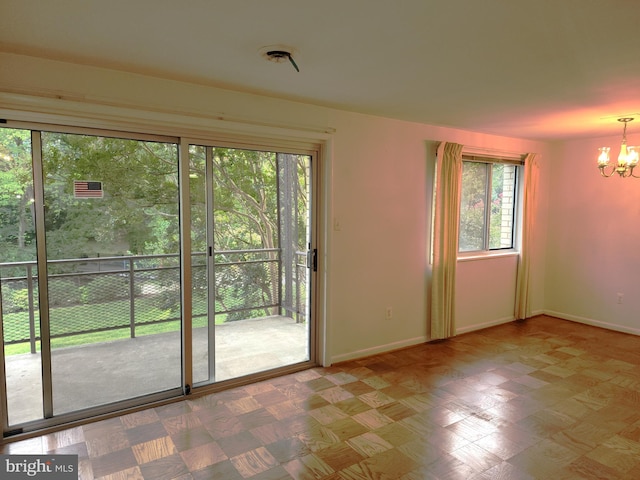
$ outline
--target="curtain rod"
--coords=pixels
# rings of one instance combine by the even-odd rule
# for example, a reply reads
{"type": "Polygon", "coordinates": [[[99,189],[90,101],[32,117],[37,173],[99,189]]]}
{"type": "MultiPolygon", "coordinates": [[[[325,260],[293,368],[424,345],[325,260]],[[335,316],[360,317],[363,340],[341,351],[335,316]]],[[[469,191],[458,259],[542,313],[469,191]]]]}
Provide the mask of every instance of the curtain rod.
{"type": "Polygon", "coordinates": [[[523,161],[527,153],[516,152],[512,152],[489,148],[483,147],[479,147],[469,146],[463,145],[462,154],[473,155],[489,155],[493,157],[502,158],[510,160],[514,160],[523,161]]]}

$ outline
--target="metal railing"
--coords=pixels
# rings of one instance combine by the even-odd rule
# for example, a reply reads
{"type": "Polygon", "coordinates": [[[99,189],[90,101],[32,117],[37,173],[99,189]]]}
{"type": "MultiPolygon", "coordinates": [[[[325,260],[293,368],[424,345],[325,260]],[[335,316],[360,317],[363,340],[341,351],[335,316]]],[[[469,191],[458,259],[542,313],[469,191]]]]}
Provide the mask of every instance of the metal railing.
{"type": "MultiPolygon", "coordinates": [[[[178,254],[101,257],[48,261],[48,284],[51,338],[128,328],[130,337],[135,338],[137,326],[180,321],[180,271],[178,254]]],[[[304,321],[306,272],[298,262],[295,271],[297,290],[294,306],[283,305],[280,293],[282,283],[279,253],[279,249],[214,251],[215,315],[224,315],[227,321],[237,320],[282,312],[295,313],[297,321],[304,321]]],[[[0,263],[0,287],[5,344],[30,343],[31,352],[35,354],[39,340],[38,303],[38,281],[35,261],[0,263]]],[[[192,254],[193,290],[192,318],[207,317],[208,277],[205,252],[192,254]]]]}

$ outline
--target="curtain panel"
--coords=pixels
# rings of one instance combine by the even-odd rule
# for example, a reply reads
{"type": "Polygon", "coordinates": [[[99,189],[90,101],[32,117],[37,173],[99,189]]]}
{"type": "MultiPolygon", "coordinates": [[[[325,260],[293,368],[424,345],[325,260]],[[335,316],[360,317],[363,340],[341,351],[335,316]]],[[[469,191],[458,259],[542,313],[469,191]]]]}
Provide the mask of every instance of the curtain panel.
{"type": "Polygon", "coordinates": [[[516,280],[515,319],[525,319],[532,316],[531,298],[530,262],[532,243],[532,238],[535,222],[535,200],[539,174],[539,168],[536,159],[536,154],[526,154],[525,161],[523,204],[523,214],[521,234],[521,245],[516,280]]]}
{"type": "Polygon", "coordinates": [[[439,146],[436,162],[436,185],[434,226],[431,301],[430,324],[430,340],[447,338],[455,335],[455,289],[460,207],[460,195],[462,176],[462,153],[463,145],[452,143],[444,143],[439,146]]]}

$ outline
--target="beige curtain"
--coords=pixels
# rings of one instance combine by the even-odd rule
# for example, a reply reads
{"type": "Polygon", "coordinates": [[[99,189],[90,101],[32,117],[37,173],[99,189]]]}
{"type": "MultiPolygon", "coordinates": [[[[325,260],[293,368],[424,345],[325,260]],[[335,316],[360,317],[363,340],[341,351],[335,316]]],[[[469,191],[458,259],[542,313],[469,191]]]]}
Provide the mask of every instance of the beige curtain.
{"type": "Polygon", "coordinates": [[[523,214],[521,234],[522,236],[516,283],[515,319],[523,319],[532,317],[530,277],[530,262],[532,242],[532,234],[534,229],[535,217],[535,199],[538,181],[539,170],[535,154],[527,154],[524,161],[525,163],[523,205],[523,214]]]}
{"type": "Polygon", "coordinates": [[[438,151],[436,169],[436,185],[434,224],[431,305],[430,339],[444,339],[455,335],[455,283],[458,243],[461,181],[462,177],[462,145],[453,143],[444,143],[439,146],[438,151]]]}

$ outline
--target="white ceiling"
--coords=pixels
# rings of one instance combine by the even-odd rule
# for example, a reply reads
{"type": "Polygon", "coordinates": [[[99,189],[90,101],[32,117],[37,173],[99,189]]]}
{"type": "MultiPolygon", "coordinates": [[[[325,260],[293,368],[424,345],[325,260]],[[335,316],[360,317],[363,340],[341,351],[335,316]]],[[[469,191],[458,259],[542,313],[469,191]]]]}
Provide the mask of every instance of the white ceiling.
{"type": "Polygon", "coordinates": [[[622,132],[616,117],[637,116],[628,133],[640,130],[640,0],[103,0],[0,0],[0,50],[111,68],[239,90],[376,115],[523,138],[548,139],[612,135],[622,132]],[[293,47],[299,74],[290,64],[267,62],[259,53],[261,47],[279,44],[293,47]]]}

